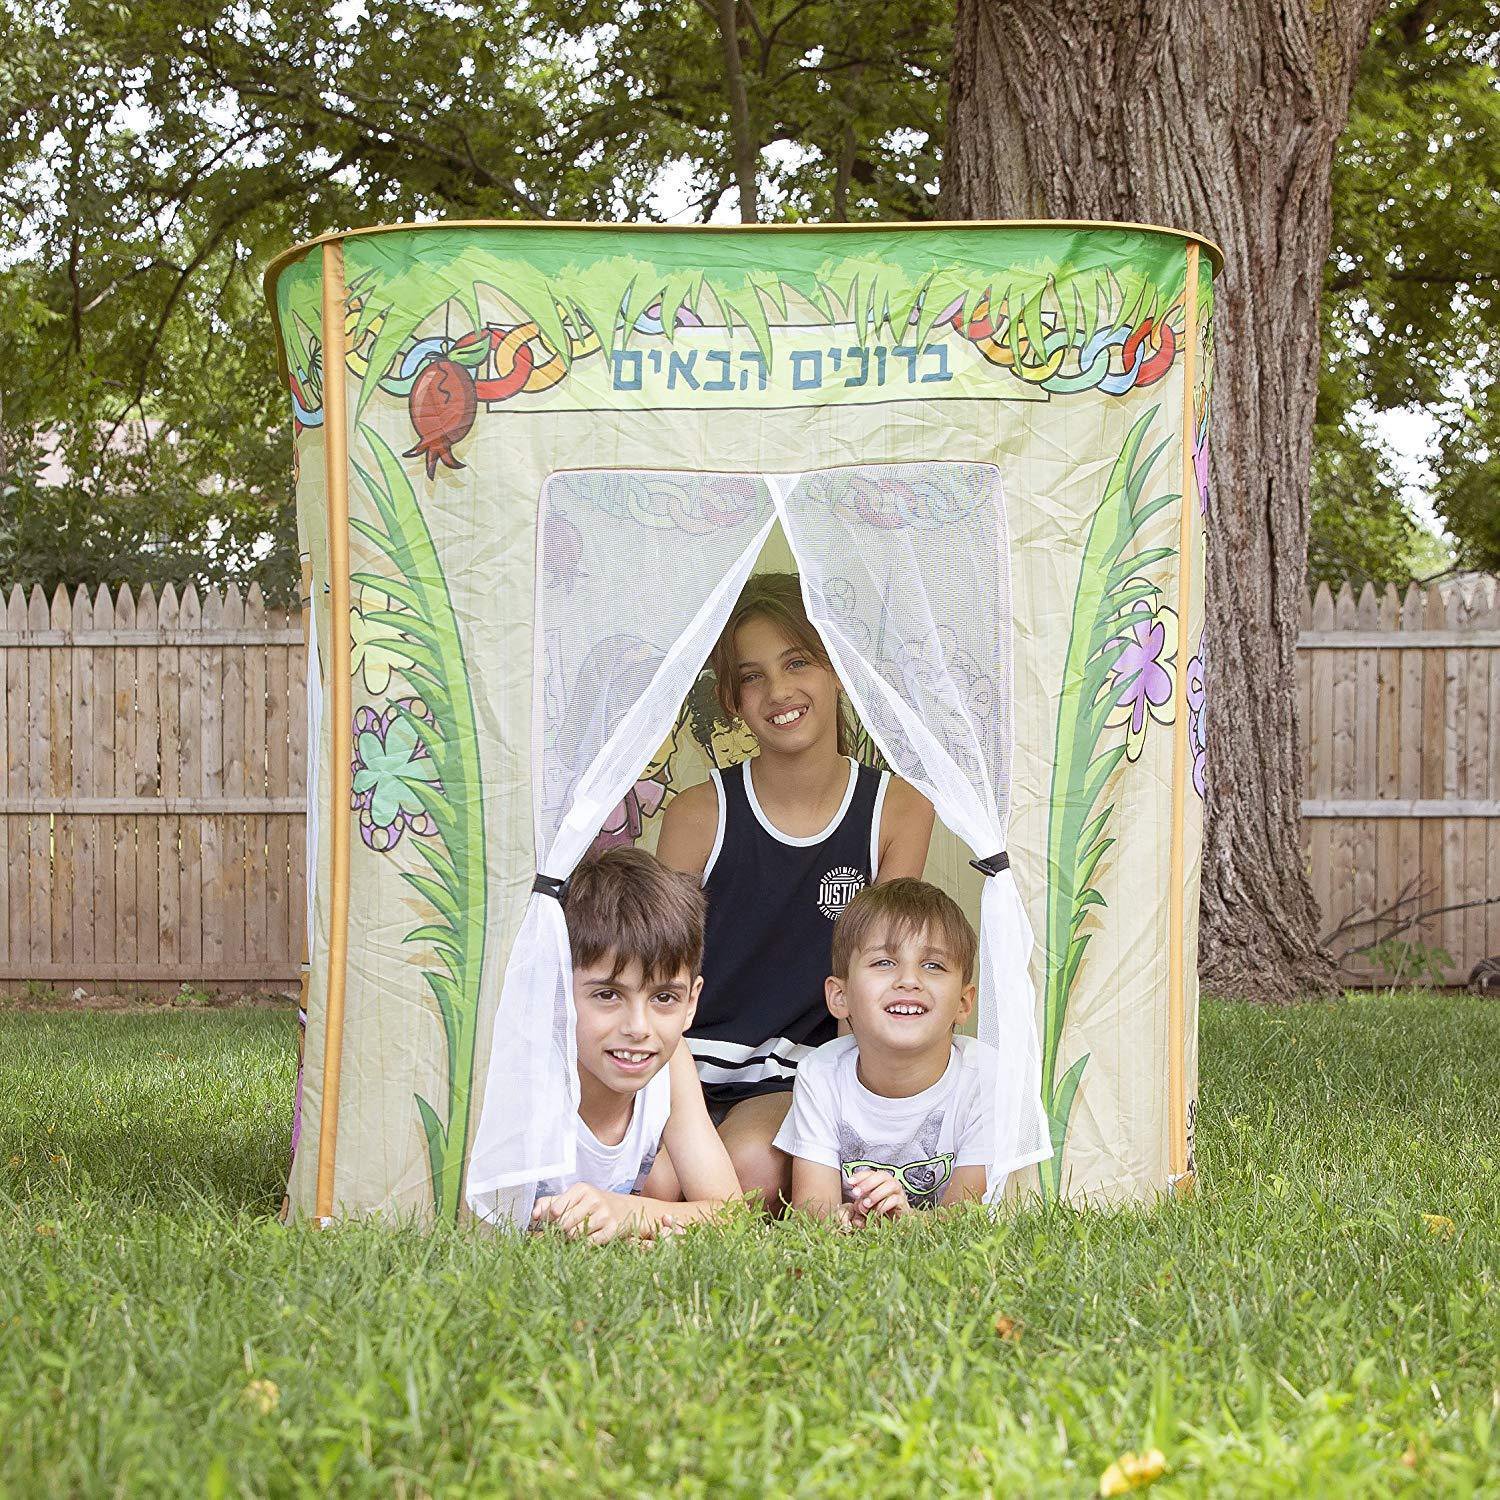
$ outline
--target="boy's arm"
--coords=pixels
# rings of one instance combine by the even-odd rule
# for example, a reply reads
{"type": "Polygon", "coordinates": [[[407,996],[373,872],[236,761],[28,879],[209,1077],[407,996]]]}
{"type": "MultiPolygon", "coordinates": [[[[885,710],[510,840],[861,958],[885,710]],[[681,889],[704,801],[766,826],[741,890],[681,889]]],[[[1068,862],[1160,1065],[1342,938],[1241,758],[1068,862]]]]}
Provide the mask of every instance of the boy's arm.
{"type": "Polygon", "coordinates": [[[671,1087],[670,1113],[661,1144],[677,1179],[683,1201],[668,1201],[644,1197],[635,1200],[641,1218],[653,1227],[665,1220],[680,1224],[710,1216],[730,1200],[742,1195],[730,1156],[710,1119],[690,1049],[685,1041],[680,1042],[668,1064],[671,1087]]]}
{"type": "Polygon", "coordinates": [[[940,1204],[945,1208],[955,1204],[973,1201],[982,1201],[987,1190],[987,1170],[981,1165],[957,1166],[941,1193],[940,1204]]]}
{"type": "Polygon", "coordinates": [[[939,1205],[944,1208],[967,1202],[984,1200],[988,1187],[988,1164],[992,1159],[993,1123],[993,1078],[982,1068],[976,1085],[969,1095],[967,1106],[956,1144],[956,1166],[940,1196],[939,1205]]]}
{"type": "Polygon", "coordinates": [[[842,1197],[842,1181],[840,1168],[794,1156],[792,1180],[792,1206],[794,1210],[822,1218],[836,1218],[847,1222],[848,1216],[842,1197]]]}
{"type": "Polygon", "coordinates": [[[849,1225],[855,1222],[848,1205],[843,1202],[843,1184],[837,1144],[836,1106],[826,1079],[811,1059],[800,1070],[794,1085],[792,1105],[778,1133],[775,1144],[793,1158],[791,1205],[794,1210],[849,1225]]]}

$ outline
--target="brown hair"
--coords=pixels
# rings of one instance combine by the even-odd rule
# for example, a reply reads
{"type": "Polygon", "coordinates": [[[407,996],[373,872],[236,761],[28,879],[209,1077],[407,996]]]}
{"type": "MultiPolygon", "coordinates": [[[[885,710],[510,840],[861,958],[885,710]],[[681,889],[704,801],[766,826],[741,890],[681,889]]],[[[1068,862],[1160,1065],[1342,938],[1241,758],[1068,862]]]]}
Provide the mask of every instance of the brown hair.
{"type": "Polygon", "coordinates": [[[926,934],[949,954],[961,970],[965,985],[973,980],[978,944],[974,929],[957,903],[940,888],[916,878],[899,878],[861,890],[836,919],[832,937],[832,973],[840,979],[847,977],[851,957],[876,938],[894,944],[926,934]]]}
{"type": "MultiPolygon", "coordinates": [[[[751,617],[763,617],[781,629],[785,635],[821,666],[832,672],[833,664],[822,641],[805,611],[798,575],[791,573],[764,573],[749,578],[708,660],[714,674],[718,702],[732,722],[739,717],[737,660],[734,641],[738,627],[751,617]]],[[[842,756],[854,753],[855,728],[846,698],[840,693],[837,748],[842,756]]]]}
{"type": "Polygon", "coordinates": [[[691,876],[670,869],[644,850],[618,846],[582,862],[572,875],[564,902],[573,966],[581,969],[612,956],[612,978],[637,961],[647,982],[669,980],[684,972],[695,977],[701,970],[704,929],[704,897],[691,876]]]}

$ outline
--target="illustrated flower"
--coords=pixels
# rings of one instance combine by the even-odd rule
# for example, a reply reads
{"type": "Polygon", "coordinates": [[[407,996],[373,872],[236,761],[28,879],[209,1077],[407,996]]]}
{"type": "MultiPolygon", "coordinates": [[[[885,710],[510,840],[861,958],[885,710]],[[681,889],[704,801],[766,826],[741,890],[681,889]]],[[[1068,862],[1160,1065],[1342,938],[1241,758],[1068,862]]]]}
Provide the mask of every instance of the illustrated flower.
{"type": "MultiPolygon", "coordinates": [[[[1174,671],[1175,656],[1168,646],[1175,641],[1176,613],[1160,602],[1148,618],[1139,618],[1122,634],[1112,640],[1121,648],[1111,669],[1112,683],[1109,689],[1114,705],[1107,723],[1112,727],[1126,727],[1127,758],[1134,762],[1140,755],[1149,721],[1171,723],[1173,715],[1174,671]]],[[[1142,580],[1130,580],[1129,586],[1142,580]]]]}
{"type": "Polygon", "coordinates": [[[407,829],[416,834],[431,837],[437,828],[425,808],[419,788],[424,783],[440,792],[441,788],[429,755],[412,720],[433,724],[432,712],[420,698],[395,699],[382,713],[363,705],[354,715],[353,807],[359,812],[360,834],[367,847],[381,853],[394,847],[407,829]]]}
{"type": "Polygon", "coordinates": [[[1147,1487],[1165,1474],[1167,1467],[1165,1457],[1158,1448],[1139,1455],[1132,1452],[1125,1453],[1105,1470],[1100,1479],[1098,1493],[1104,1497],[1119,1496],[1147,1487]]]}
{"type": "Polygon", "coordinates": [[[1207,743],[1205,721],[1205,653],[1201,643],[1199,653],[1189,660],[1186,691],[1189,714],[1189,738],[1193,759],[1192,781],[1194,787],[1201,800],[1205,795],[1206,757],[1207,743]]]}
{"type": "Polygon", "coordinates": [[[354,674],[363,678],[366,687],[373,696],[384,696],[389,686],[392,669],[402,669],[410,659],[403,651],[391,649],[387,643],[401,641],[401,633],[391,624],[369,618],[372,613],[396,610],[400,607],[377,590],[362,586],[358,606],[350,610],[350,632],[352,640],[351,666],[354,674]]]}

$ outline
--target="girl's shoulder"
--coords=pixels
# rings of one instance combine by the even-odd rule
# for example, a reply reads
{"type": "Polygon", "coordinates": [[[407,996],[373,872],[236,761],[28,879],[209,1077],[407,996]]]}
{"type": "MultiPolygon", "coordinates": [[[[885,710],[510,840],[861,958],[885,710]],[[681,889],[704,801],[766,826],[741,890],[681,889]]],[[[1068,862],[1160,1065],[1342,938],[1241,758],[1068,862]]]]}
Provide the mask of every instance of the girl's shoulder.
{"type": "Polygon", "coordinates": [[[933,814],[933,806],[929,799],[908,781],[891,771],[888,775],[884,800],[885,809],[894,811],[895,815],[924,815],[930,818],[933,814]]]}
{"type": "Polygon", "coordinates": [[[718,791],[711,780],[681,790],[664,808],[656,856],[669,867],[695,875],[702,875],[716,837],[718,822],[718,791]]]}
{"type": "Polygon", "coordinates": [[[709,779],[686,788],[676,793],[668,803],[663,814],[664,819],[670,818],[677,822],[690,821],[707,815],[715,817],[718,794],[713,781],[709,779]]]}
{"type": "Polygon", "coordinates": [[[925,866],[935,817],[933,804],[910,783],[891,772],[878,805],[879,824],[874,833],[879,847],[878,864],[882,880],[901,875],[920,877],[925,866]]]}

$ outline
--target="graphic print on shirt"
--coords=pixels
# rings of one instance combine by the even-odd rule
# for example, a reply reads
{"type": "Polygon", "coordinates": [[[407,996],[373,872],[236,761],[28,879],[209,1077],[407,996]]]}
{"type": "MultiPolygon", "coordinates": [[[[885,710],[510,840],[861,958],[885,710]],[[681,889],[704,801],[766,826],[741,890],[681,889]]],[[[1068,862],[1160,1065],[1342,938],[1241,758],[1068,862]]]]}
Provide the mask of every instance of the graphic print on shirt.
{"type": "Polygon", "coordinates": [[[828,920],[836,920],[848,904],[867,884],[864,872],[844,864],[830,870],[821,877],[818,894],[818,908],[828,920]]]}
{"type": "Polygon", "coordinates": [[[890,1172],[900,1184],[912,1209],[929,1209],[937,1206],[941,1191],[952,1175],[955,1153],[935,1154],[941,1133],[945,1110],[937,1110],[923,1120],[917,1132],[904,1145],[890,1148],[873,1146],[862,1138],[844,1121],[838,1121],[838,1145],[842,1178],[846,1188],[851,1177],[859,1172],[873,1170],[890,1172]],[[878,1149],[892,1160],[876,1159],[872,1153],[878,1149]]]}

